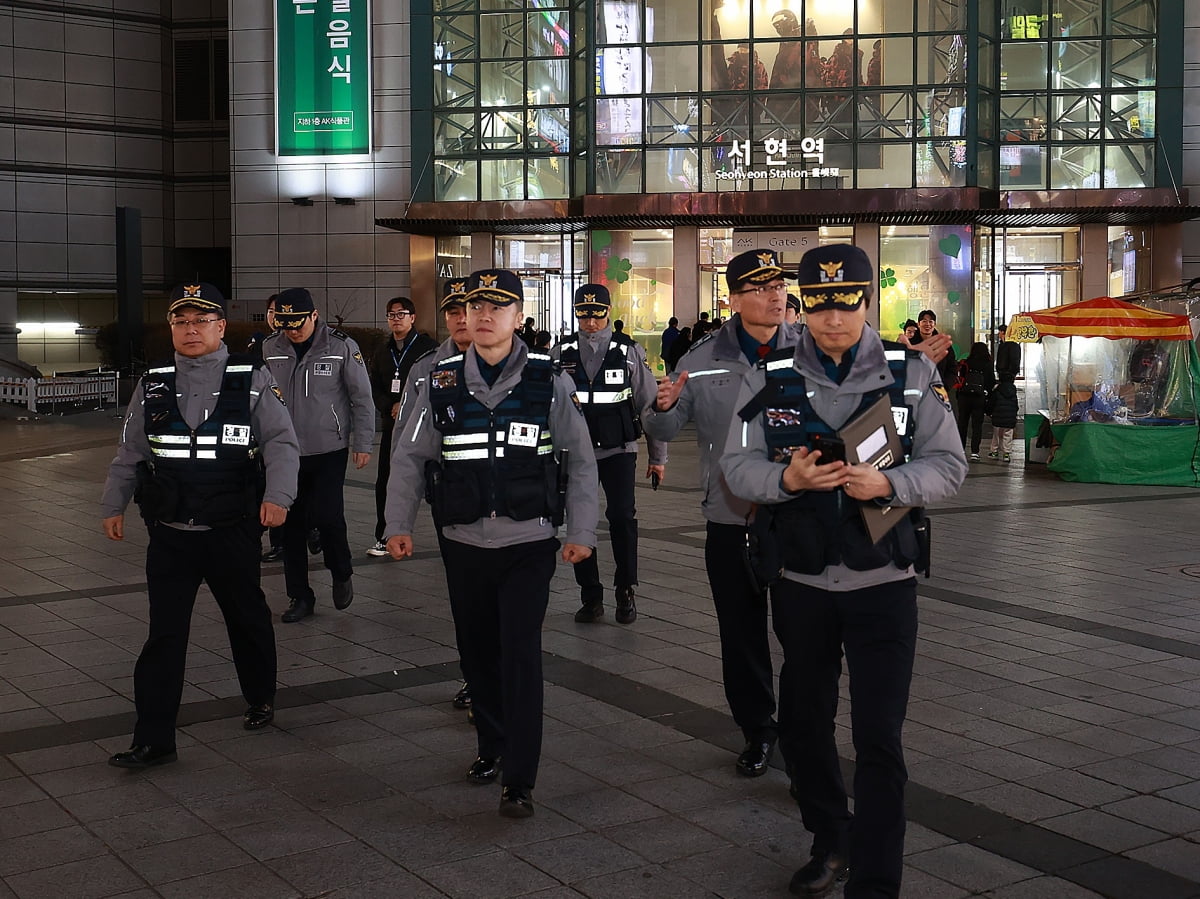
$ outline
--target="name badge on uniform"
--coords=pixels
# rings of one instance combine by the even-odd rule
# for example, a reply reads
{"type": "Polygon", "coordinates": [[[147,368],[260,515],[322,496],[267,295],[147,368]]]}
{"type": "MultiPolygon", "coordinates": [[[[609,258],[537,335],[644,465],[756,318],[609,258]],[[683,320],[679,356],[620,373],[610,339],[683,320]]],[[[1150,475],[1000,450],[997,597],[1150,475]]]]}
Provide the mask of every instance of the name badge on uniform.
{"type": "Polygon", "coordinates": [[[242,425],[224,424],[222,434],[222,442],[229,445],[248,446],[250,441],[251,430],[250,426],[242,425]]]}
{"type": "Polygon", "coordinates": [[[332,363],[325,363],[319,362],[314,364],[313,374],[319,376],[328,376],[332,377],[334,373],[334,367],[332,363]]]}
{"type": "Polygon", "coordinates": [[[398,378],[394,378],[391,382],[390,392],[394,394],[402,393],[404,389],[404,384],[402,380],[398,378]]]}
{"type": "Polygon", "coordinates": [[[892,406],[891,409],[896,430],[898,435],[903,435],[907,433],[909,416],[909,408],[906,404],[901,406],[892,406]]]}
{"type": "Polygon", "coordinates": [[[510,422],[506,443],[511,446],[537,448],[541,428],[538,424],[515,422],[510,422]]]}
{"type": "Polygon", "coordinates": [[[619,369],[606,369],[604,372],[604,383],[607,385],[620,384],[624,383],[625,375],[624,371],[619,369]]]}

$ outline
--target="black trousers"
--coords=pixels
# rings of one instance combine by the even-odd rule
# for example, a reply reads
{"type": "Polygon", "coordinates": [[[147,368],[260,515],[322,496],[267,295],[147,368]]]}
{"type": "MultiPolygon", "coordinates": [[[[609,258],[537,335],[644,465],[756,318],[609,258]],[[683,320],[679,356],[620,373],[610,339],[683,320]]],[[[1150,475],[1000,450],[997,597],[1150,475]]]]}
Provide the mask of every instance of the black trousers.
{"type": "Polygon", "coordinates": [[[971,437],[970,452],[978,454],[980,448],[987,395],[975,395],[958,391],[958,427],[960,439],[965,447],[967,442],[968,423],[970,425],[971,437]]]}
{"type": "Polygon", "coordinates": [[[392,437],[394,428],[394,420],[386,412],[382,416],[381,435],[378,459],[377,476],[375,487],[376,510],[377,514],[375,533],[376,542],[383,540],[386,523],[385,514],[388,478],[390,474],[390,461],[392,437]]]}
{"type": "Polygon", "coordinates": [[[470,687],[476,726],[479,757],[503,757],[501,784],[531,788],[535,785],[542,742],[543,693],[541,635],[559,541],[552,539],[492,549],[473,547],[447,538],[443,542],[449,592],[458,635],[462,670],[470,687]]]}
{"type": "Polygon", "coordinates": [[[744,553],[746,528],[742,526],[707,522],[705,562],[718,620],[725,694],[735,722],[741,729],[747,741],[774,739],[777,727],[773,718],[776,706],[773,684],[773,673],[768,634],[768,606],[766,594],[756,589],[740,560],[744,553]]]}
{"type": "Polygon", "coordinates": [[[916,581],[911,579],[848,592],[830,592],[783,580],[773,588],[773,622],[786,656],[780,672],[780,743],[805,827],[814,835],[813,850],[849,851],[851,874],[844,893],[848,899],[895,897],[900,895],[905,827],[904,788],[907,780],[901,738],[912,674],[917,628],[916,581]],[[852,732],[856,767],[854,783],[855,813],[851,818],[834,736],[843,648],[849,675],[852,732]]]}
{"type": "Polygon", "coordinates": [[[309,584],[308,568],[307,533],[312,527],[320,531],[324,564],[336,582],[348,580],[353,572],[352,558],[348,544],[344,509],[343,490],[349,450],[345,448],[337,451],[300,457],[297,496],[284,525],[284,565],[287,597],[311,603],[315,602],[315,595],[309,584]]]}
{"type": "MultiPolygon", "coordinates": [[[[621,453],[597,461],[600,484],[604,491],[606,502],[605,514],[608,524],[615,566],[614,585],[617,590],[638,585],[637,568],[638,530],[634,493],[637,459],[636,453],[621,453]]],[[[589,558],[573,566],[576,580],[581,589],[581,600],[585,604],[602,600],[603,591],[598,568],[597,552],[593,552],[589,558]]]]}
{"type": "Polygon", "coordinates": [[[182,695],[191,618],[200,582],[207,583],[225,620],[232,655],[244,699],[249,706],[274,702],[277,664],[271,613],[260,585],[261,526],[253,520],[240,525],[203,531],[184,531],[158,523],[150,525],[146,565],[149,605],[149,634],[135,666],[134,682],[137,717],[133,738],[136,745],[174,746],[175,726],[182,695]]]}

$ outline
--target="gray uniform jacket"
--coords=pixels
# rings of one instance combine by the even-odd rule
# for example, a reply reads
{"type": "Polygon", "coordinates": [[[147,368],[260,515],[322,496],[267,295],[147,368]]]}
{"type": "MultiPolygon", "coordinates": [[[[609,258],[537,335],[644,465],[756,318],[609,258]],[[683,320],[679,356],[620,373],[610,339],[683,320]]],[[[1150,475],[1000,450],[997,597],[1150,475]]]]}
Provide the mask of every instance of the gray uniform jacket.
{"type": "MultiPolygon", "coordinates": [[[[636,342],[629,345],[626,355],[626,366],[632,385],[635,415],[654,402],[657,392],[657,383],[647,364],[644,350],[636,342]]],[[[612,341],[613,332],[611,325],[593,334],[578,332],[580,358],[584,371],[590,380],[598,373],[612,341]]],[[[667,444],[647,436],[647,446],[650,465],[665,465],[668,460],[667,444]]],[[[602,449],[593,447],[595,455],[598,460],[626,453],[637,453],[638,443],[634,440],[621,447],[602,449]]],[[[569,340],[554,346],[549,353],[555,361],[560,361],[563,347],[570,344],[569,340]]]]}
{"type": "Polygon", "coordinates": [[[336,451],[348,447],[355,453],[371,453],[375,431],[375,412],[369,376],[359,347],[353,339],[318,321],[311,346],[298,364],[295,347],[282,331],[272,335],[263,342],[263,356],[282,391],[293,421],[302,457],[336,451]]]}
{"type": "MultiPolygon", "coordinates": [[[[573,386],[565,375],[556,375],[549,424],[556,455],[565,448],[569,453],[565,527],[566,542],[593,548],[596,544],[595,530],[599,517],[599,502],[596,489],[598,477],[589,431],[574,398],[573,386]]],[[[384,536],[411,535],[418,508],[425,491],[425,462],[441,458],[441,433],[433,426],[427,377],[417,390],[412,410],[406,413],[401,435],[394,440],[385,516],[387,524],[384,536]]],[[[557,528],[544,517],[519,521],[501,515],[462,525],[450,525],[442,528],[443,537],[476,547],[497,548],[556,537],[557,528]]],[[[468,391],[485,406],[493,410],[519,383],[529,350],[522,340],[515,338],[513,350],[494,385],[489,387],[480,373],[475,348],[467,349],[464,371],[468,391]]]]}
{"type": "MultiPolygon", "coordinates": [[[[731,419],[736,418],[736,403],[743,379],[749,377],[761,390],[765,377],[763,372],[748,362],[738,340],[737,329],[740,318],[736,313],[731,320],[693,345],[676,366],[673,380],[678,380],[678,374],[687,370],[688,378],[675,406],[665,412],[656,411],[653,399],[641,416],[647,436],[663,441],[673,440],[688,421],[695,421],[701,468],[702,512],[706,520],[716,523],[746,525],[753,504],[734,495],[726,483],[718,463],[728,435],[731,419]]],[[[778,330],[777,347],[784,348],[796,344],[796,334],[790,326],[782,324],[778,330]]]]}
{"type": "MultiPolygon", "coordinates": [[[[263,500],[289,509],[296,496],[299,449],[290,416],[272,388],[274,381],[266,367],[255,370],[251,384],[251,429],[261,449],[266,468],[266,491],[263,500]]],[[[103,519],[123,514],[135,491],[137,462],[153,460],[144,425],[143,383],[139,382],[128,406],[117,453],[110,466],[101,502],[103,519]]],[[[196,358],[175,355],[177,402],[185,422],[193,428],[203,423],[215,409],[229,352],[223,343],[215,352],[196,358]]]]}
{"type": "MultiPolygon", "coordinates": [[[[396,419],[396,428],[402,428],[406,415],[414,406],[417,392],[434,367],[442,361],[459,352],[452,338],[448,337],[434,349],[416,359],[410,369],[400,407],[396,419]]],[[[393,442],[392,452],[394,457],[397,445],[393,442]]]]}
{"type": "MultiPolygon", "coordinates": [[[[962,484],[968,469],[957,428],[936,368],[924,355],[908,361],[905,388],[907,405],[915,409],[916,419],[911,461],[884,471],[893,488],[895,506],[925,506],[953,496],[962,484]]],[[[868,326],[864,329],[855,361],[842,385],[828,379],[809,331],[799,337],[792,365],[805,377],[813,409],[829,427],[841,428],[859,407],[864,394],[894,382],[887,365],[884,348],[877,333],[868,326]]],[[[730,489],[738,496],[757,503],[774,504],[793,498],[782,487],[783,464],[768,461],[762,413],[747,423],[734,416],[721,466],[730,489]]],[[[880,568],[857,572],[842,565],[828,566],[820,575],[805,575],[785,570],[785,578],[830,591],[848,591],[912,577],[912,568],[901,569],[891,563],[880,568]]],[[[761,389],[761,381],[746,377],[735,408],[740,409],[761,389]]]]}

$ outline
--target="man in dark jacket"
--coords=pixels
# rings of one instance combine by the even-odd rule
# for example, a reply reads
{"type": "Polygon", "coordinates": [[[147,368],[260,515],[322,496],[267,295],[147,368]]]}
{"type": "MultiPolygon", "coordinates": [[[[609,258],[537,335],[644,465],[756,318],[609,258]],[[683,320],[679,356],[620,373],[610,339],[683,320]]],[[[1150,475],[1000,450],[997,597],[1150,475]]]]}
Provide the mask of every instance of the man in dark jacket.
{"type": "Polygon", "coordinates": [[[438,347],[433,339],[417,330],[415,306],[410,298],[399,296],[388,300],[385,317],[391,334],[371,358],[369,372],[373,401],[380,414],[381,434],[377,476],[375,488],[377,516],[375,531],[376,543],[366,551],[370,556],[387,557],[388,552],[383,541],[388,478],[390,473],[391,443],[393,429],[410,371],[415,360],[438,347]]]}

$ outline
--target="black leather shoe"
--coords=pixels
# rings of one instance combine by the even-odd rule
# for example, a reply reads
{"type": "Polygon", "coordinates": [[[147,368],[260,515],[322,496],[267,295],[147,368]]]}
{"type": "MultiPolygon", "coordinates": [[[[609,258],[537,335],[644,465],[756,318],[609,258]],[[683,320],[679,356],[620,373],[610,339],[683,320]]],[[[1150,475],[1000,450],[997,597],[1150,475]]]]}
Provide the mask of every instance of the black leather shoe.
{"type": "Polygon", "coordinates": [[[522,787],[505,786],[502,791],[502,795],[499,808],[499,814],[504,817],[515,818],[527,818],[533,816],[534,808],[530,790],[522,787]]]}
{"type": "Polygon", "coordinates": [[[747,742],[736,762],[736,769],[740,775],[750,777],[759,777],[766,773],[773,751],[775,743],[773,740],[754,740],[747,742]]]}
{"type": "Polygon", "coordinates": [[[593,602],[585,602],[575,614],[573,619],[577,623],[594,623],[604,616],[604,607],[602,601],[598,600],[593,602]]]}
{"type": "Polygon", "coordinates": [[[453,707],[461,710],[470,708],[472,704],[469,688],[469,684],[464,683],[460,690],[454,695],[452,702],[453,707]]]}
{"type": "Polygon", "coordinates": [[[832,890],[837,884],[845,879],[849,872],[849,866],[845,856],[835,853],[820,852],[813,855],[809,862],[794,874],[789,885],[789,892],[796,896],[815,897],[824,895],[832,890]]]}
{"type": "Polygon", "coordinates": [[[256,730],[264,728],[273,722],[274,715],[273,706],[269,704],[261,704],[248,707],[243,718],[243,725],[245,730],[256,730]]]}
{"type": "Polygon", "coordinates": [[[616,598],[616,610],[615,617],[617,622],[623,624],[629,624],[636,620],[637,612],[633,586],[617,589],[616,598]]]}
{"type": "Polygon", "coordinates": [[[467,773],[468,781],[478,784],[484,784],[493,782],[499,774],[500,766],[498,758],[490,758],[478,757],[472,764],[467,773]]]}
{"type": "Polygon", "coordinates": [[[354,595],[352,576],[341,582],[334,581],[332,587],[332,597],[335,608],[339,610],[343,610],[349,607],[353,601],[354,595]]]}
{"type": "Polygon", "coordinates": [[[115,754],[109,760],[109,764],[116,767],[131,769],[141,769],[177,761],[177,754],[175,746],[165,746],[133,745],[129,750],[115,754]]]}
{"type": "Polygon", "coordinates": [[[322,545],[320,531],[315,528],[308,530],[306,541],[309,553],[316,556],[322,552],[322,545]]]}
{"type": "Polygon", "coordinates": [[[281,621],[285,623],[291,623],[300,621],[314,614],[314,603],[298,599],[292,598],[289,607],[281,616],[281,621]]]}
{"type": "Polygon", "coordinates": [[[283,557],[283,546],[272,546],[269,549],[263,552],[261,556],[261,561],[266,563],[278,561],[283,557]]]}

